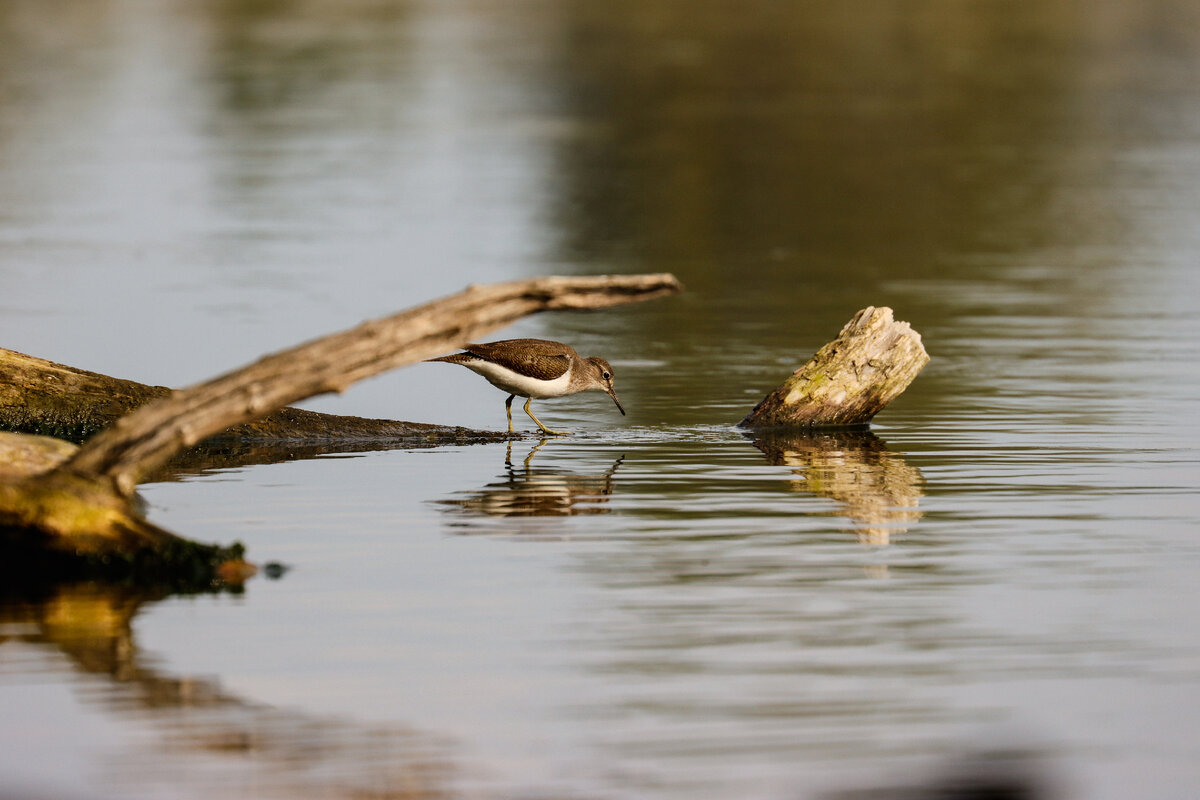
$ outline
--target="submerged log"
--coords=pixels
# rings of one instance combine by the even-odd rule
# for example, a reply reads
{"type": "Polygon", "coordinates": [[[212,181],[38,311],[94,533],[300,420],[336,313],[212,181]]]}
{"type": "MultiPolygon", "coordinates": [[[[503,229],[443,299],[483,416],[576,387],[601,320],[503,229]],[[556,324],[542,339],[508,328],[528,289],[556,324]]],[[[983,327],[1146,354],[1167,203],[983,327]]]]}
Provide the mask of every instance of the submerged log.
{"type": "Polygon", "coordinates": [[[894,320],[892,309],[885,307],[868,307],[861,310],[845,325],[837,338],[823,347],[804,365],[796,370],[784,383],[769,394],[738,425],[749,428],[839,426],[859,426],[867,424],[874,416],[904,391],[929,360],[918,333],[907,323],[894,320]]]}
{"type": "Polygon", "coordinates": [[[214,573],[223,558],[236,558],[241,552],[190,543],[143,520],[132,497],[136,484],[178,452],[228,428],[258,419],[284,406],[318,394],[342,391],[358,380],[453,349],[492,330],[536,312],[563,309],[596,309],[675,294],[682,288],[673,275],[553,277],[474,287],[419,307],[265,357],[248,366],[148,403],[94,436],[52,470],[16,478],[0,478],[0,547],[6,553],[51,553],[70,558],[80,554],[106,563],[131,558],[136,568],[149,561],[175,569],[194,562],[214,573]],[[188,548],[210,548],[194,559],[188,548]]]}

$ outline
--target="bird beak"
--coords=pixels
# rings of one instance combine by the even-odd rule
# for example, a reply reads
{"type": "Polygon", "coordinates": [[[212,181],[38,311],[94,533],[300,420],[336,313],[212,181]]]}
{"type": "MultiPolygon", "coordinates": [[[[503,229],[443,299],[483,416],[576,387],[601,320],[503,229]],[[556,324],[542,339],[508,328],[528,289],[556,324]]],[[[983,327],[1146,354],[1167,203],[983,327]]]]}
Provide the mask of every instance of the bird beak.
{"type": "Polygon", "coordinates": [[[608,394],[612,399],[623,416],[627,414],[621,404],[613,387],[609,385],[606,390],[608,394]]]}

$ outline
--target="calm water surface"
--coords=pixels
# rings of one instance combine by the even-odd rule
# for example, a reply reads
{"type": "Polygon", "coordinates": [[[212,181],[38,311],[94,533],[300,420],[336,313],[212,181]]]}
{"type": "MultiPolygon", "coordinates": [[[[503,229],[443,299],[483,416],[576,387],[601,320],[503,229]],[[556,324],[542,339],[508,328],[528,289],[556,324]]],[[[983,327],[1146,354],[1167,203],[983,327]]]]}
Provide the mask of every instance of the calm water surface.
{"type": "MultiPolygon", "coordinates": [[[[338,797],[795,798],[932,782],[954,770],[994,770],[1042,783],[1052,798],[1192,798],[1200,781],[1200,424],[1200,316],[1200,18],[1190,3],[881,2],[852,12],[817,4],[323,2],[202,5],[127,1],[0,5],[0,346],[146,382],[182,386],[278,348],[480,282],[543,274],[673,270],[690,290],[680,298],[598,314],[538,317],[496,334],[558,337],[614,362],[627,419],[603,395],[538,404],[539,417],[576,435],[548,442],[220,461],[142,487],[153,521],[198,540],[245,541],[253,558],[289,565],[281,579],[255,578],[241,595],[165,597],[117,587],[71,586],[0,602],[0,792],[87,798],[338,797]],[[922,333],[933,362],[869,431],[753,438],[731,426],[867,304],[891,306],[922,333]]],[[[503,425],[502,395],[465,370],[428,363],[307,404],[320,410],[487,427],[503,425]]]]}

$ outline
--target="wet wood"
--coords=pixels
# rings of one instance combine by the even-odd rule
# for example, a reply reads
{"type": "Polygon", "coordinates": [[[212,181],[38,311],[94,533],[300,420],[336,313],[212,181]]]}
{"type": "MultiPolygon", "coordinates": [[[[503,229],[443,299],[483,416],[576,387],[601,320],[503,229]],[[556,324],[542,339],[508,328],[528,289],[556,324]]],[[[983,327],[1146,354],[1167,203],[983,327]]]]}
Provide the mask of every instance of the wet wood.
{"type": "MultiPolygon", "coordinates": [[[[80,443],[145,404],[171,395],[171,389],[100,374],[0,348],[0,431],[37,434],[80,443]]],[[[509,434],[458,427],[319,413],[295,408],[284,408],[258,419],[230,427],[214,435],[213,446],[232,440],[277,444],[355,441],[365,443],[389,442],[394,446],[423,446],[506,440],[509,434]]]]}
{"type": "Polygon", "coordinates": [[[670,295],[682,289],[673,275],[555,277],[471,287],[460,293],[265,357],[253,364],[145,404],[92,437],[53,470],[0,480],[0,545],[8,552],[18,550],[89,556],[111,564],[113,557],[141,558],[150,552],[187,564],[197,556],[215,570],[221,561],[241,555],[214,548],[198,553],[190,549],[212,547],[188,542],[144,521],[131,499],[136,484],[176,453],[235,425],[249,423],[291,403],[326,392],[339,392],[364,378],[450,350],[525,316],[543,311],[596,309],[670,295]]]}
{"type": "Polygon", "coordinates": [[[102,429],[118,418],[151,401],[169,395],[168,387],[149,386],[63,365],[0,347],[0,428],[9,431],[46,435],[78,443],[102,429]]]}
{"type": "Polygon", "coordinates": [[[47,472],[65,462],[77,449],[76,445],[53,437],[5,432],[0,432],[0,480],[16,480],[31,475],[47,472]]]}
{"type": "Polygon", "coordinates": [[[806,364],[794,371],[784,383],[765,397],[738,425],[749,428],[843,426],[863,426],[905,390],[929,360],[919,334],[906,322],[896,321],[889,307],[868,307],[859,311],[843,328],[837,338],[820,349],[806,364]]]}

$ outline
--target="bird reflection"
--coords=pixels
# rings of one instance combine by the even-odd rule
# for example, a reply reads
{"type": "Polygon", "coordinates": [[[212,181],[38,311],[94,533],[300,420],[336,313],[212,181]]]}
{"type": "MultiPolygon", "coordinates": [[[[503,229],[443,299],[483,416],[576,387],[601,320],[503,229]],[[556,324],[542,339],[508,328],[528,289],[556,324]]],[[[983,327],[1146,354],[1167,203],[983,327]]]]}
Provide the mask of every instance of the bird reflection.
{"type": "Polygon", "coordinates": [[[215,794],[234,796],[443,798],[449,796],[464,771],[450,741],[429,732],[395,725],[363,725],[269,707],[226,692],[214,679],[170,675],[157,667],[136,645],[134,619],[143,610],[168,597],[167,591],[89,583],[44,586],[35,592],[0,597],[0,649],[12,643],[24,648],[34,669],[48,669],[65,657],[85,689],[84,700],[155,734],[142,745],[108,751],[100,769],[115,786],[201,786],[211,780],[215,794]]]}
{"type": "Polygon", "coordinates": [[[507,446],[504,472],[497,481],[488,484],[481,489],[465,493],[464,497],[436,501],[442,505],[470,514],[498,517],[542,517],[608,513],[607,500],[613,494],[614,476],[625,456],[618,458],[607,471],[599,474],[579,475],[563,468],[533,467],[534,457],[548,441],[543,438],[523,459],[520,467],[513,466],[511,441],[507,446]]]}
{"type": "Polygon", "coordinates": [[[918,508],[924,481],[919,470],[888,449],[884,442],[868,429],[821,431],[759,431],[752,434],[753,443],[764,453],[772,464],[791,467],[796,478],[790,482],[794,490],[832,499],[840,503],[839,513],[852,521],[860,541],[872,545],[881,546],[889,544],[892,535],[903,532],[924,515],[918,508]]]}

